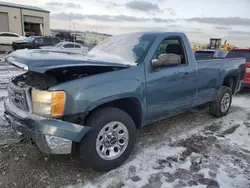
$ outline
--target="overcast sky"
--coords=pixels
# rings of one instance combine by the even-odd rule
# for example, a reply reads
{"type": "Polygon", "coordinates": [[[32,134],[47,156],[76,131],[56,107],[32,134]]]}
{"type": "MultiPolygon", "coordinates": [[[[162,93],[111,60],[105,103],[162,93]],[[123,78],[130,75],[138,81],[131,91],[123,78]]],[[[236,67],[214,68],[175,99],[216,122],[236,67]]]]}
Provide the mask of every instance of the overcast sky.
{"type": "Polygon", "coordinates": [[[9,2],[37,6],[50,11],[51,19],[51,28],[66,29],[73,28],[73,21],[75,24],[75,29],[84,31],[89,30],[113,34],[117,34],[138,31],[181,31],[186,32],[189,38],[193,42],[208,43],[210,37],[221,37],[229,42],[239,46],[250,46],[250,0],[50,0],[41,0],[37,1],[31,0],[1,0],[9,2]]]}

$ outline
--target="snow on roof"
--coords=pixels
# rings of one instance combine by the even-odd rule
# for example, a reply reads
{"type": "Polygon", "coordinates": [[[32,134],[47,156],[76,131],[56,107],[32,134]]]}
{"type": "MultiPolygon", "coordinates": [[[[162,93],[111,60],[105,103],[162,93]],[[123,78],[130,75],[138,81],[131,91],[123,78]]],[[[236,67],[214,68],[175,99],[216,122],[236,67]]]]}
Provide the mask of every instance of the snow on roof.
{"type": "Polygon", "coordinates": [[[14,8],[19,8],[24,9],[37,11],[50,13],[50,12],[44,9],[38,7],[26,5],[17,4],[13,3],[4,2],[0,1],[0,6],[2,6],[14,8]]]}

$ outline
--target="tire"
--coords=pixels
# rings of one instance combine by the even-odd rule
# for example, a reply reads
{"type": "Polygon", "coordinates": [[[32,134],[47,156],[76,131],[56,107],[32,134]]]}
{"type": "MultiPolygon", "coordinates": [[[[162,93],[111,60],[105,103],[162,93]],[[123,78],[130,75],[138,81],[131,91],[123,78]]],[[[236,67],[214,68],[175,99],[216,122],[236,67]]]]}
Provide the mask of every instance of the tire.
{"type": "MultiPolygon", "coordinates": [[[[134,122],[130,116],[125,112],[121,110],[116,108],[112,108],[108,107],[109,108],[103,108],[93,113],[87,120],[87,125],[93,127],[88,134],[84,136],[79,145],[79,152],[81,160],[89,165],[95,170],[100,171],[108,171],[118,167],[128,158],[131,153],[136,141],[136,127],[134,122]],[[117,132],[123,125],[127,128],[127,132],[123,126],[124,136],[128,135],[128,142],[124,141],[124,145],[123,147],[119,145],[121,140],[117,139],[117,143],[114,143],[113,147],[114,149],[107,149],[108,145],[107,147],[104,143],[106,136],[101,136],[111,132],[108,131],[111,130],[114,132],[115,124],[118,122],[118,128],[115,129],[117,132]],[[97,143],[101,142],[96,139],[102,140],[102,143],[97,147],[97,143]],[[117,158],[112,158],[112,150],[116,157],[117,158]],[[107,132],[104,128],[107,127],[105,126],[109,127],[107,132]],[[118,147],[120,147],[120,151],[124,151],[119,153],[118,147]],[[105,150],[106,152],[100,152],[105,150]],[[119,155],[116,152],[118,151],[119,155]],[[109,150],[110,152],[106,151],[109,150]]],[[[110,143],[106,142],[109,144],[116,139],[111,139],[110,143]]],[[[116,132],[116,136],[119,136],[120,133],[116,132]]]]}
{"type": "Polygon", "coordinates": [[[212,102],[209,106],[210,112],[213,116],[218,117],[222,117],[228,114],[228,112],[231,106],[232,98],[232,92],[231,88],[224,86],[222,86],[219,91],[218,95],[215,101],[212,102]],[[224,101],[224,105],[223,105],[223,101],[224,101]],[[225,102],[226,99],[227,102],[225,102]],[[224,109],[223,107],[224,106],[224,109]]]}

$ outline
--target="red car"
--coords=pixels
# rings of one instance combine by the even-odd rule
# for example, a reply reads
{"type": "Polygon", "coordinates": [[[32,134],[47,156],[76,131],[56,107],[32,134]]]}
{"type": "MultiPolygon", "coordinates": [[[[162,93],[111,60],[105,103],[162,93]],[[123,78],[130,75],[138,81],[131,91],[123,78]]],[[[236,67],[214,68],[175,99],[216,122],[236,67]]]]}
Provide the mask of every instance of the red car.
{"type": "Polygon", "coordinates": [[[233,49],[231,50],[230,50],[226,56],[226,58],[232,58],[241,57],[245,57],[246,59],[246,67],[245,78],[244,83],[245,87],[249,87],[250,89],[250,49],[233,49]]]}

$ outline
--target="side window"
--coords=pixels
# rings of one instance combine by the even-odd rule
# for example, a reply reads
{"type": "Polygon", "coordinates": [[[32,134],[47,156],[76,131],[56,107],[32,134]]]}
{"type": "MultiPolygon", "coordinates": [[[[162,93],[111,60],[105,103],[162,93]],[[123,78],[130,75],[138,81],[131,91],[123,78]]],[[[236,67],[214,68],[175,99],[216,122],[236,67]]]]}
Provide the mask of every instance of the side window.
{"type": "Polygon", "coordinates": [[[73,48],[77,45],[71,44],[66,44],[65,43],[64,48],[73,48]]]}
{"type": "Polygon", "coordinates": [[[153,57],[153,60],[157,60],[160,55],[165,54],[175,54],[179,56],[181,61],[181,63],[180,65],[186,64],[188,63],[186,59],[185,49],[181,38],[179,37],[169,37],[164,39],[163,39],[157,49],[153,57]]]}
{"type": "Polygon", "coordinates": [[[51,41],[52,39],[51,44],[56,44],[60,42],[60,40],[58,38],[54,37],[53,38],[52,36],[51,41]]]}
{"type": "Polygon", "coordinates": [[[0,36],[9,37],[20,37],[18,35],[9,33],[1,33],[0,36]]]}
{"type": "Polygon", "coordinates": [[[43,38],[37,38],[36,40],[35,38],[35,43],[38,44],[43,44],[44,40],[43,42],[43,38]]]}
{"type": "Polygon", "coordinates": [[[75,48],[81,48],[81,46],[80,46],[76,44],[75,43],[75,48]]]}
{"type": "Polygon", "coordinates": [[[47,45],[51,45],[52,43],[51,37],[50,39],[49,37],[47,38],[42,39],[44,40],[44,44],[47,45]]]}
{"type": "Polygon", "coordinates": [[[11,37],[20,37],[18,35],[14,34],[7,34],[11,37]]]}
{"type": "Polygon", "coordinates": [[[4,37],[8,37],[8,33],[1,33],[0,36],[4,37]]]}

